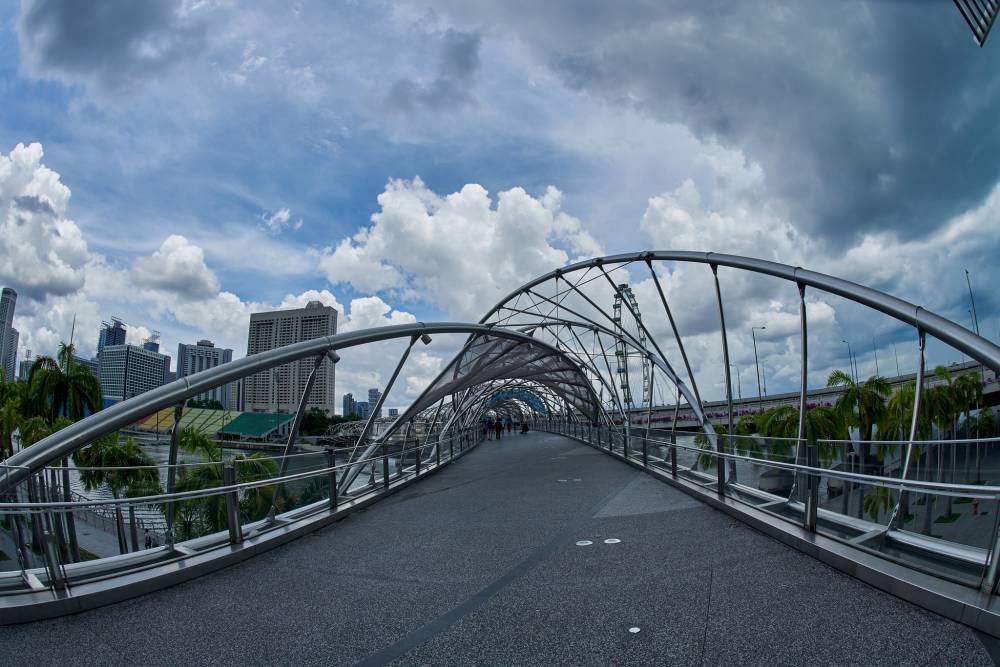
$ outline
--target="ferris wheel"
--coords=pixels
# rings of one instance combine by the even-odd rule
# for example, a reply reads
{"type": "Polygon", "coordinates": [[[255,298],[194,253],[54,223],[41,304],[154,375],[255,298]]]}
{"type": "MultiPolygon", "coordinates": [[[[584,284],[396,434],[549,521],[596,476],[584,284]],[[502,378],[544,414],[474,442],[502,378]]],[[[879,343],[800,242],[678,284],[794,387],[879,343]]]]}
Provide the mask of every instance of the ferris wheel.
{"type": "MultiPolygon", "coordinates": [[[[620,336],[616,345],[617,373],[624,406],[629,409],[635,408],[636,404],[633,399],[629,375],[629,360],[637,357],[641,368],[642,382],[642,393],[639,400],[640,404],[650,396],[650,367],[648,358],[638,353],[627,345],[620,336]]],[[[627,299],[626,309],[634,323],[634,331],[630,325],[627,332],[637,337],[643,350],[646,345],[646,337],[645,328],[639,325],[641,314],[637,301],[631,288],[628,283],[620,283],[616,291],[613,306],[613,320],[617,332],[625,332],[628,323],[623,321],[622,313],[623,303],[627,299]]]]}

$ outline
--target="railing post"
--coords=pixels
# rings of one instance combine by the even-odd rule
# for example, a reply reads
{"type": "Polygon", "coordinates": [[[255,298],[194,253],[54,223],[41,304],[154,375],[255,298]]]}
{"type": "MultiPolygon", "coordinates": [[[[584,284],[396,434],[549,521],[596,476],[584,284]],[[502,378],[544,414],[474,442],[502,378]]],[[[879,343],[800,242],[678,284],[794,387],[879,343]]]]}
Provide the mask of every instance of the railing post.
{"type": "MultiPolygon", "coordinates": [[[[727,405],[727,415],[726,452],[732,452],[733,417],[732,388],[731,383],[730,360],[728,345],[728,340],[725,322],[724,309],[718,275],[718,268],[717,264],[711,264],[718,307],[721,334],[727,405]]],[[[717,435],[716,444],[717,455],[716,460],[718,491],[720,498],[725,494],[726,477],[725,460],[722,456],[723,452],[717,435]]],[[[735,460],[730,460],[730,473],[731,481],[736,482],[735,460]]]]}
{"type": "MultiPolygon", "coordinates": [[[[421,455],[422,453],[419,444],[418,444],[414,451],[415,451],[415,474],[418,478],[420,476],[421,466],[421,455]]],[[[406,446],[404,441],[404,448],[406,446]]]]}
{"type": "Polygon", "coordinates": [[[644,467],[648,467],[648,429],[647,434],[643,436],[642,449],[642,463],[644,467]]]}
{"type": "MultiPolygon", "coordinates": [[[[815,532],[816,528],[818,508],[818,495],[820,480],[819,475],[814,472],[810,472],[807,476],[807,490],[805,506],[804,522],[804,526],[807,531],[815,532]]],[[[812,469],[818,468],[818,454],[816,445],[811,443],[806,445],[807,449],[807,465],[812,469]]]]}
{"type": "Polygon", "coordinates": [[[449,434],[448,445],[449,443],[449,462],[454,458],[453,450],[454,438],[454,434],[449,434]]]}
{"type": "MultiPolygon", "coordinates": [[[[239,508],[238,493],[235,489],[225,494],[227,517],[230,540],[231,544],[236,545],[242,543],[243,538],[239,515],[239,508]]],[[[224,485],[231,486],[236,484],[236,470],[232,463],[223,463],[223,477],[224,485]]]]}
{"type": "Polygon", "coordinates": [[[670,436],[670,464],[672,477],[677,478],[677,459],[676,436],[676,432],[672,429],[670,436]]]}
{"type": "MultiPolygon", "coordinates": [[[[384,488],[388,488],[390,484],[389,477],[389,466],[388,443],[384,441],[381,448],[382,449],[381,458],[382,458],[383,478],[383,484],[384,488]]],[[[405,448],[405,442],[404,444],[404,450],[405,448]]]]}
{"type": "Polygon", "coordinates": [[[336,463],[336,456],[334,448],[328,448],[325,450],[327,466],[330,470],[328,475],[329,485],[329,507],[331,511],[336,511],[338,507],[338,496],[336,463]]]}
{"type": "Polygon", "coordinates": [[[440,442],[440,433],[436,437],[435,449],[436,461],[436,467],[441,467],[440,442]]]}

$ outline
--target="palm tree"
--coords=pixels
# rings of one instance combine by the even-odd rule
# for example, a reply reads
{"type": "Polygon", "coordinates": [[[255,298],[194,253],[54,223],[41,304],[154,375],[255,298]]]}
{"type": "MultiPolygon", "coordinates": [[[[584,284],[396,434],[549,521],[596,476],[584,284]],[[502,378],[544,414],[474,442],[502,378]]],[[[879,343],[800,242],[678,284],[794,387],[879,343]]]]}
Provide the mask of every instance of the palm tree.
{"type": "MultiPolygon", "coordinates": [[[[941,383],[926,389],[927,405],[930,417],[939,428],[943,440],[954,439],[957,428],[957,418],[963,409],[962,398],[947,369],[939,364],[934,370],[934,375],[941,383]]],[[[944,482],[946,478],[944,467],[945,443],[937,444],[937,481],[944,482]]],[[[950,448],[951,469],[946,481],[954,481],[954,475],[957,462],[955,445],[951,444],[950,448]]],[[[952,496],[945,496],[944,516],[950,516],[952,512],[952,496]]],[[[925,516],[924,524],[929,535],[929,510],[925,516]]]]}
{"type": "MultiPolygon", "coordinates": [[[[25,416],[27,405],[26,384],[15,382],[4,382],[0,379],[0,459],[5,458],[13,454],[13,438],[25,416]]],[[[0,368],[0,378],[2,378],[3,370],[0,368]]]]}
{"type": "MultiPolygon", "coordinates": [[[[119,434],[115,432],[107,435],[74,453],[73,460],[78,467],[81,481],[88,491],[92,491],[103,485],[107,486],[114,498],[155,495],[161,492],[159,475],[154,460],[139,447],[131,437],[122,444],[119,434]]],[[[115,504],[116,527],[120,553],[128,553],[128,548],[120,505],[115,504]]],[[[131,538],[133,550],[138,550],[138,535],[134,504],[129,504],[131,538]]]]}
{"type": "MultiPolygon", "coordinates": [[[[75,363],[75,348],[72,344],[60,343],[57,359],[47,356],[39,356],[33,363],[29,372],[28,401],[36,415],[43,417],[52,425],[61,416],[76,421],[82,419],[88,411],[94,413],[101,408],[102,396],[100,382],[86,366],[75,363]]],[[[73,515],[69,512],[66,517],[73,560],[79,560],[79,551],[73,515]]],[[[69,469],[69,457],[62,460],[64,501],[71,501],[69,469]]]]}
{"type": "Polygon", "coordinates": [[[44,416],[51,422],[61,415],[77,421],[83,418],[89,410],[92,414],[101,408],[101,385],[89,368],[75,361],[75,348],[72,344],[60,343],[57,359],[47,356],[40,356],[35,359],[29,372],[29,392],[37,414],[44,416]]]}
{"type": "MultiPolygon", "coordinates": [[[[978,373],[967,373],[958,377],[953,385],[956,395],[965,414],[965,421],[966,437],[970,437],[972,420],[971,411],[979,408],[983,397],[983,386],[978,373]]],[[[965,471],[965,480],[969,481],[971,474],[971,458],[968,443],[964,447],[965,471]]],[[[977,442],[976,449],[977,472],[978,474],[980,450],[977,442]]]]}
{"type": "MultiPolygon", "coordinates": [[[[885,412],[878,426],[878,440],[899,441],[908,440],[912,423],[913,410],[916,388],[916,382],[908,382],[897,389],[887,402],[885,412]]],[[[917,428],[916,438],[920,440],[930,439],[932,431],[932,422],[926,404],[920,412],[917,428]]],[[[920,479],[920,461],[925,447],[921,445],[914,445],[911,454],[910,464],[916,468],[909,477],[920,479]]],[[[879,457],[883,459],[894,454],[897,445],[881,441],[877,445],[879,457]]],[[[901,518],[904,522],[909,515],[909,493],[902,493],[899,498],[901,518]]],[[[930,495],[925,494],[924,501],[929,510],[930,495]]]]}
{"type": "MultiPolygon", "coordinates": [[[[222,451],[207,436],[194,428],[188,427],[181,432],[180,446],[190,453],[196,453],[206,460],[207,464],[181,468],[176,488],[177,492],[215,488],[224,485],[222,451]]],[[[225,495],[213,495],[209,497],[178,501],[173,507],[175,525],[179,526],[177,533],[182,540],[192,538],[204,533],[218,532],[226,529],[228,525],[225,495]]],[[[251,521],[261,519],[270,510],[274,495],[274,486],[269,485],[245,490],[240,493],[240,520],[251,521]]],[[[240,454],[232,459],[242,482],[266,479],[277,476],[278,469],[273,460],[258,452],[248,457],[240,454]]]]}
{"type": "MultiPolygon", "coordinates": [[[[850,426],[857,426],[860,440],[860,472],[865,473],[875,426],[884,417],[885,403],[891,392],[891,385],[887,379],[881,376],[871,376],[863,383],[856,382],[852,376],[841,370],[835,370],[828,376],[827,387],[842,387],[842,392],[834,407],[842,416],[845,423],[850,426]]],[[[863,503],[858,502],[858,517],[862,517],[863,503]]],[[[845,484],[845,491],[851,485],[845,484]]]]}

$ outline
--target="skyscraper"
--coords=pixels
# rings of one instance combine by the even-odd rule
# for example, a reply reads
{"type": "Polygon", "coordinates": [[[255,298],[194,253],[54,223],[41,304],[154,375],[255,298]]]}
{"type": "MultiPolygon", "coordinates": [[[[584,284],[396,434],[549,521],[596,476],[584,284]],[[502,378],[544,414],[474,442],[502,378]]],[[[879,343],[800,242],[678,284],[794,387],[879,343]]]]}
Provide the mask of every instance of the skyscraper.
{"type": "MultiPolygon", "coordinates": [[[[369,410],[374,410],[374,409],[382,394],[380,390],[376,388],[372,388],[368,390],[368,398],[369,410]]],[[[375,417],[380,419],[382,415],[381,407],[375,417]]]]}
{"type": "Polygon", "coordinates": [[[105,345],[100,356],[100,379],[104,400],[121,401],[162,386],[169,363],[169,357],[134,345],[123,344],[121,345],[105,345]]]}
{"type": "MultiPolygon", "coordinates": [[[[233,349],[215,348],[213,341],[208,340],[200,340],[195,344],[178,344],[176,378],[182,378],[232,361],[233,349]]],[[[235,383],[230,383],[207,391],[194,397],[198,400],[207,401],[216,400],[226,409],[236,409],[235,383]]]]}
{"type": "Polygon", "coordinates": [[[99,336],[97,348],[97,354],[100,355],[104,347],[114,345],[124,345],[126,342],[126,328],[121,319],[114,315],[110,322],[104,321],[99,336]]]}
{"type": "Polygon", "coordinates": [[[10,327],[7,332],[5,345],[4,368],[5,369],[4,376],[9,382],[15,380],[16,365],[19,337],[19,333],[15,328],[10,327]]]}
{"type": "MultiPolygon", "coordinates": [[[[248,356],[290,344],[336,334],[337,310],[312,300],[303,308],[251,314],[247,348],[248,356]]],[[[315,361],[311,358],[286,364],[248,377],[244,381],[244,406],[247,411],[295,411],[315,361]]],[[[333,363],[327,357],[320,366],[311,392],[306,403],[307,408],[318,408],[333,416],[335,412],[334,379],[335,375],[333,363]]]]}
{"type": "Polygon", "coordinates": [[[357,403],[354,398],[352,393],[344,393],[342,401],[342,410],[343,416],[351,416],[357,414],[357,403]]]}
{"type": "Polygon", "coordinates": [[[12,325],[17,296],[16,290],[10,288],[3,288],[0,292],[0,369],[4,370],[5,380],[13,381],[16,368],[17,344],[17,334],[12,325]],[[14,337],[13,344],[9,338],[14,337]]]}

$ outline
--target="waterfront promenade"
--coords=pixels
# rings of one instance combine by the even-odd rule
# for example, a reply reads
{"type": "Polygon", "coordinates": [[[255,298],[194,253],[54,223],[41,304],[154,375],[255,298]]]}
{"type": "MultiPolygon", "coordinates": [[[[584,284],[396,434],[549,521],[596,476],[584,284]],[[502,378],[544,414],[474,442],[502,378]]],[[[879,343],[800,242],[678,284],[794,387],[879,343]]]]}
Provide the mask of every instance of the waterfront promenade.
{"type": "Polygon", "coordinates": [[[849,664],[990,665],[989,652],[974,631],[874,589],[789,548],[606,455],[559,436],[535,433],[488,441],[455,464],[330,527],[212,575],[130,601],[60,619],[2,628],[0,648],[7,664],[372,664],[660,664],[683,665],[754,664],[849,664]]]}

